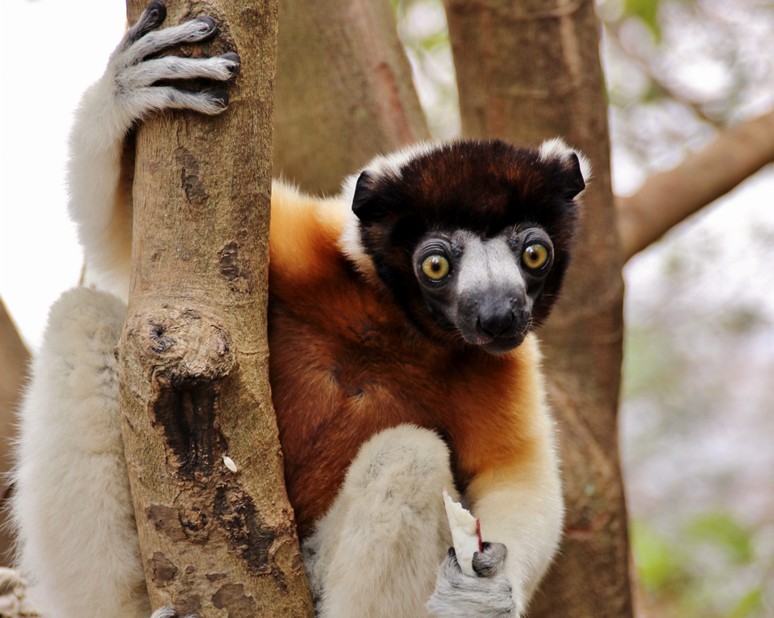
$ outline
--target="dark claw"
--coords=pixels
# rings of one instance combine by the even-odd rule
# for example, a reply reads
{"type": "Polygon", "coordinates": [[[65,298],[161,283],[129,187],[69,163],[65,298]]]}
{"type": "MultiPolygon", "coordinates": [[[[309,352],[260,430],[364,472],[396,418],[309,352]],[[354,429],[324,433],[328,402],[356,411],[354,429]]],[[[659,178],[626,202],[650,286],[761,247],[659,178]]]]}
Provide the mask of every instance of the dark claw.
{"type": "Polygon", "coordinates": [[[217,33],[218,29],[217,23],[212,17],[204,15],[205,16],[200,16],[196,18],[198,21],[202,21],[206,24],[209,31],[207,37],[209,38],[213,36],[217,33]]]}
{"type": "Polygon", "coordinates": [[[212,92],[213,99],[221,105],[224,109],[228,106],[229,100],[229,96],[228,91],[224,89],[224,90],[219,89],[212,92]]]}
{"type": "Polygon", "coordinates": [[[220,57],[234,62],[234,66],[230,69],[233,76],[235,76],[239,74],[241,66],[241,62],[240,58],[238,54],[234,52],[227,52],[220,57]]]}
{"type": "Polygon", "coordinates": [[[145,10],[149,26],[152,29],[163,23],[166,18],[167,13],[165,5],[159,2],[151,2],[145,10]]]}
{"type": "Polygon", "coordinates": [[[165,5],[159,2],[152,2],[145,9],[135,25],[131,29],[129,35],[130,43],[138,40],[151,31],[157,28],[166,18],[167,13],[165,5]]]}

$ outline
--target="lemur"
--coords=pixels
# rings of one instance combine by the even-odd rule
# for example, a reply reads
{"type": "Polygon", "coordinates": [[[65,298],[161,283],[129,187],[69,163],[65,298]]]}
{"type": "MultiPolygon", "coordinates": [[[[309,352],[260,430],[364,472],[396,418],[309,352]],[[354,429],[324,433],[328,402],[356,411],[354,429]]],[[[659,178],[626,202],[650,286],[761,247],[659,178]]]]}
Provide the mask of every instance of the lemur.
{"type": "MultiPolygon", "coordinates": [[[[316,199],[278,181],[272,186],[269,291],[270,376],[288,485],[318,615],[330,617],[425,616],[521,616],[555,553],[562,529],[563,507],[554,425],[545,397],[536,329],[544,323],[559,293],[576,227],[578,200],[589,174],[588,161],[558,138],[530,150],[495,140],[426,143],[374,159],[346,181],[338,198],[316,199]],[[472,560],[476,576],[463,575],[453,551],[441,495],[445,488],[477,516],[486,542],[472,560]]],[[[121,155],[128,132],[150,114],[182,109],[217,115],[226,109],[226,97],[215,89],[183,91],[174,80],[193,77],[222,82],[234,79],[240,65],[237,54],[189,59],[158,54],[178,44],[203,42],[216,34],[215,20],[204,16],[160,30],[166,9],[154,2],[126,32],[100,80],[85,93],[75,119],[70,145],[69,176],[70,210],[98,288],[80,287],[67,292],[53,307],[22,408],[13,513],[20,540],[19,566],[33,581],[33,598],[45,618],[103,616],[137,618],[150,614],[122,451],[114,352],[124,317],[130,255],[132,191],[121,184],[121,155]]]]}

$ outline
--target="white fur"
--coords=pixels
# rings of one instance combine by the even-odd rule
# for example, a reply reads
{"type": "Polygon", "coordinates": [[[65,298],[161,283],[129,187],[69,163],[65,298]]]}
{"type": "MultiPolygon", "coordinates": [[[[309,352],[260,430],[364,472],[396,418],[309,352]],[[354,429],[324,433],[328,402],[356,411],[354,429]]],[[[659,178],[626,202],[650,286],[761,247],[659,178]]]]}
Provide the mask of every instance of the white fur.
{"type": "Polygon", "coordinates": [[[563,139],[556,137],[543,142],[539,148],[539,156],[542,161],[547,161],[551,159],[558,159],[564,162],[570,154],[575,154],[578,158],[584,182],[588,183],[592,176],[592,168],[589,159],[579,151],[568,146],[563,139]]]}
{"type": "Polygon", "coordinates": [[[30,596],[34,606],[47,618],[99,616],[143,616],[150,613],[144,583],[123,452],[118,405],[115,352],[126,309],[116,297],[80,287],[64,294],[51,310],[41,349],[32,367],[32,378],[21,409],[21,421],[12,515],[19,533],[19,565],[31,582],[30,596]]]}
{"type": "MultiPolygon", "coordinates": [[[[359,220],[350,208],[348,212],[347,218],[343,232],[338,241],[340,250],[356,268],[362,274],[371,281],[377,281],[376,269],[371,258],[367,253],[362,243],[360,233],[359,220]]],[[[351,200],[346,203],[351,204],[351,200]]]]}

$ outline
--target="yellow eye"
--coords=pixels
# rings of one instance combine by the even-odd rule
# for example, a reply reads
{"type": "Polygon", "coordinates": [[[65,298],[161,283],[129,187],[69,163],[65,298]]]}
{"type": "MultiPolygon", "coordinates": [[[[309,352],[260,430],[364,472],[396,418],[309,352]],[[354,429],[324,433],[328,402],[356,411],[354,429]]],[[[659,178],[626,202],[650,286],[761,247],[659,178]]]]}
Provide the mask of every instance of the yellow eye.
{"type": "Polygon", "coordinates": [[[431,255],[424,259],[421,265],[421,270],[425,276],[434,281],[440,281],[448,275],[450,268],[449,262],[446,257],[439,255],[431,255]]]}
{"type": "Polygon", "coordinates": [[[544,245],[535,243],[528,246],[524,249],[522,256],[522,261],[526,267],[532,270],[538,270],[544,267],[547,263],[549,259],[549,250],[544,245]]]}

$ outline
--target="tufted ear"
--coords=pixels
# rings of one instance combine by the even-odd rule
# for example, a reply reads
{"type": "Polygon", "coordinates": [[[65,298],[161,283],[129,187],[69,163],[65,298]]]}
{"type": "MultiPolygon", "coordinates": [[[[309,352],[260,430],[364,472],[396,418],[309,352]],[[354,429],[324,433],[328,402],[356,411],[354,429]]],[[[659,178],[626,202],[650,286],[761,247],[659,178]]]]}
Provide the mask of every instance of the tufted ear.
{"type": "Polygon", "coordinates": [[[539,149],[539,156],[542,162],[558,164],[562,170],[564,194],[565,199],[572,199],[585,189],[587,183],[591,177],[591,165],[587,158],[580,152],[570,147],[560,138],[555,138],[542,143],[539,149]]]}
{"type": "Polygon", "coordinates": [[[586,185],[579,158],[573,150],[567,157],[565,161],[566,176],[565,185],[565,198],[572,199],[585,189],[586,185]]]}
{"type": "Polygon", "coordinates": [[[380,202],[375,186],[375,178],[369,170],[365,170],[360,173],[355,184],[354,193],[352,199],[352,211],[357,216],[360,221],[365,222],[375,221],[383,218],[386,213],[385,209],[380,202]]]}

